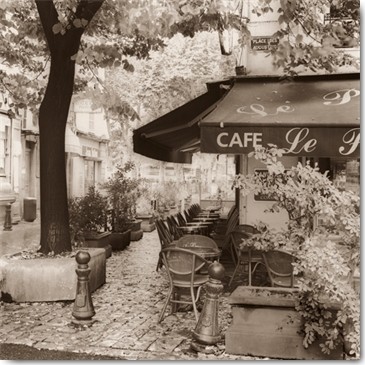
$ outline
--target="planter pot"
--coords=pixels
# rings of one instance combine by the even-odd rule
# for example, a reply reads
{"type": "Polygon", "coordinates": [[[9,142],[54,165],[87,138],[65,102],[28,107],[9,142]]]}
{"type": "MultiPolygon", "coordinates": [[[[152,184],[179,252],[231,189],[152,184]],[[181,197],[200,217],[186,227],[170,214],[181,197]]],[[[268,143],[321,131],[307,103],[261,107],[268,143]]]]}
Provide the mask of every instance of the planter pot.
{"type": "Polygon", "coordinates": [[[165,208],[163,211],[163,219],[165,220],[170,214],[170,210],[169,208],[165,208]]]}
{"type": "Polygon", "coordinates": [[[246,72],[246,68],[243,66],[237,66],[236,65],[235,70],[237,76],[242,76],[247,74],[246,72]]]}
{"type": "Polygon", "coordinates": [[[111,255],[112,251],[111,247],[109,243],[110,232],[96,233],[98,232],[88,232],[84,233],[85,242],[84,243],[84,247],[95,248],[101,248],[105,249],[106,253],[106,257],[109,258],[111,255]]]}
{"type": "Polygon", "coordinates": [[[129,246],[131,239],[131,232],[132,231],[128,230],[124,232],[112,232],[110,235],[109,239],[109,243],[112,248],[112,250],[123,250],[128,246],[129,246]]]}
{"type": "Polygon", "coordinates": [[[148,215],[138,215],[137,219],[142,221],[141,226],[141,230],[142,228],[143,232],[149,232],[153,231],[156,227],[154,222],[155,220],[155,219],[152,215],[148,215]]]}
{"type": "MultiPolygon", "coordinates": [[[[72,258],[40,258],[23,260],[7,259],[2,258],[0,261],[0,288],[3,298],[17,302],[34,302],[53,301],[74,300],[76,296],[77,276],[75,270],[78,266],[74,257],[72,258]]],[[[89,264],[91,271],[89,277],[89,286],[91,293],[106,282],[106,253],[105,249],[96,248],[86,249],[91,257],[89,264]]]]}
{"type": "Polygon", "coordinates": [[[141,228],[142,220],[137,220],[137,219],[128,223],[128,229],[132,230],[131,231],[131,233],[130,237],[131,241],[136,241],[140,240],[143,236],[143,231],[141,228]]]}
{"type": "MultiPolygon", "coordinates": [[[[225,340],[226,344],[226,352],[231,354],[259,356],[282,359],[315,360],[332,359],[343,360],[343,346],[339,346],[333,350],[328,355],[322,352],[318,342],[313,343],[307,350],[303,346],[303,337],[301,333],[302,318],[299,313],[295,310],[296,296],[296,291],[292,289],[281,288],[239,287],[231,294],[229,301],[231,305],[233,318],[232,324],[227,331],[225,340]]],[[[334,310],[339,309],[334,306],[334,310]]]]}

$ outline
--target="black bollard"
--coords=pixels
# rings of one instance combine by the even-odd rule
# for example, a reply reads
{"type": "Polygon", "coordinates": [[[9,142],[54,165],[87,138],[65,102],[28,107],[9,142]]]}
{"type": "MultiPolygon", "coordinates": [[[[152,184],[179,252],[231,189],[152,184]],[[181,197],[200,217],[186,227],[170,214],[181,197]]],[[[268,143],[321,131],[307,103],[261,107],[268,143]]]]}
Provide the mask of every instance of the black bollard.
{"type": "Polygon", "coordinates": [[[92,301],[89,286],[89,275],[91,270],[88,265],[90,258],[90,254],[85,251],[79,251],[76,255],[76,261],[79,267],[76,269],[77,279],[77,290],[72,315],[72,316],[76,318],[72,320],[72,323],[80,325],[92,325],[92,318],[95,314],[95,312],[92,301]]]}
{"type": "Polygon", "coordinates": [[[208,353],[212,352],[211,346],[216,344],[221,338],[218,323],[218,312],[219,298],[223,290],[223,286],[221,282],[225,275],[225,269],[221,264],[216,261],[210,265],[208,269],[208,273],[210,277],[208,282],[205,286],[206,294],[204,305],[195,329],[193,332],[193,340],[191,347],[194,351],[208,353]]]}
{"type": "Polygon", "coordinates": [[[11,209],[11,203],[9,203],[6,205],[5,214],[4,229],[2,230],[6,231],[10,231],[12,230],[12,226],[11,209]]]}

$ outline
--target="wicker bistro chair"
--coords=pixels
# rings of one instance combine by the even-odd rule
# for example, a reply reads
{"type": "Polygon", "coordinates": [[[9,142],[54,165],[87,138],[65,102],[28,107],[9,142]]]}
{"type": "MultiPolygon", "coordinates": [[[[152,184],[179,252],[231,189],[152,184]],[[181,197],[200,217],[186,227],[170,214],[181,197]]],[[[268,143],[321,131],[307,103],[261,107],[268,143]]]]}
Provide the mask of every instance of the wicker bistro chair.
{"type": "MultiPolygon", "coordinates": [[[[160,242],[161,248],[161,250],[170,246],[171,245],[173,245],[176,241],[169,231],[165,224],[161,219],[157,219],[155,222],[160,242]]],[[[163,265],[161,254],[159,254],[159,256],[157,264],[156,271],[158,271],[163,265]]]]}
{"type": "Polygon", "coordinates": [[[228,248],[230,239],[230,233],[235,229],[239,222],[239,216],[238,209],[234,209],[227,222],[225,225],[219,225],[219,224],[215,226],[215,230],[210,234],[211,238],[213,238],[220,248],[221,246],[223,250],[224,250],[228,248]]]}
{"type": "Polygon", "coordinates": [[[273,250],[266,252],[262,252],[263,259],[267,270],[270,282],[272,287],[287,287],[291,288],[296,286],[296,279],[293,272],[293,264],[296,259],[294,255],[282,250],[273,250]]]}
{"type": "Polygon", "coordinates": [[[250,233],[241,229],[234,229],[230,234],[230,248],[232,257],[235,262],[235,268],[231,278],[229,282],[230,287],[239,269],[243,266],[244,272],[247,266],[248,281],[248,285],[251,286],[252,284],[252,277],[256,270],[259,264],[265,264],[262,256],[261,251],[255,250],[249,247],[242,247],[242,243],[244,243],[244,240],[250,237],[250,233]]]}
{"type": "Polygon", "coordinates": [[[209,275],[199,273],[209,262],[195,252],[181,248],[166,248],[161,251],[162,260],[167,271],[169,282],[169,290],[167,294],[166,299],[158,320],[159,324],[163,320],[166,309],[170,302],[172,305],[172,314],[177,310],[177,304],[192,304],[196,320],[198,322],[198,313],[196,304],[199,299],[202,285],[206,283],[209,279],[209,275]],[[183,293],[184,290],[189,293],[183,293]]]}
{"type": "Polygon", "coordinates": [[[184,235],[182,231],[179,228],[178,224],[173,216],[169,216],[165,218],[169,229],[169,231],[174,238],[174,239],[178,240],[180,238],[184,235]]]}
{"type": "Polygon", "coordinates": [[[177,227],[179,231],[183,233],[183,235],[190,234],[199,234],[208,235],[209,231],[209,226],[203,222],[189,222],[185,219],[181,213],[177,213],[176,218],[178,225],[177,227]]]}

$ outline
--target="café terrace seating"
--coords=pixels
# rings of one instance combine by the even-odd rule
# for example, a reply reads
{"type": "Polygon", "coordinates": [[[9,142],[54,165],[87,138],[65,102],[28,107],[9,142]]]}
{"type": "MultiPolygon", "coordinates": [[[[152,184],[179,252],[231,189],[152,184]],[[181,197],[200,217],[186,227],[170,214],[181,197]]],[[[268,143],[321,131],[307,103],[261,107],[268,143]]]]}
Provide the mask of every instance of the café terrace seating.
{"type": "Polygon", "coordinates": [[[248,276],[248,285],[251,286],[252,284],[252,277],[257,268],[259,264],[264,264],[261,252],[253,249],[249,247],[245,247],[244,244],[245,240],[250,237],[250,235],[257,233],[257,230],[251,225],[243,224],[237,226],[230,234],[230,238],[229,240],[231,257],[235,264],[235,268],[232,276],[229,282],[230,287],[236,275],[241,267],[243,268],[244,272],[247,272],[248,276]]]}
{"type": "Polygon", "coordinates": [[[230,239],[230,234],[233,230],[239,223],[239,213],[237,207],[233,206],[228,214],[226,222],[220,222],[218,221],[213,231],[210,236],[214,239],[218,246],[224,250],[228,248],[230,239]]]}
{"type": "Polygon", "coordinates": [[[271,285],[273,287],[287,287],[292,288],[297,286],[297,279],[294,275],[293,268],[293,264],[296,258],[292,254],[282,250],[274,250],[266,252],[262,252],[262,256],[264,261],[271,285]]]}
{"type": "MultiPolygon", "coordinates": [[[[166,217],[166,223],[161,219],[156,219],[156,226],[161,246],[161,250],[168,247],[172,244],[177,242],[180,238],[187,235],[202,236],[209,236],[209,235],[213,228],[216,220],[218,219],[215,213],[214,219],[208,220],[206,216],[200,219],[196,219],[198,215],[204,212],[198,204],[194,204],[187,210],[185,210],[183,214],[179,212],[178,214],[166,217]]],[[[160,254],[156,270],[157,272],[163,265],[162,259],[160,254]]]]}
{"type": "Polygon", "coordinates": [[[210,263],[197,253],[183,248],[170,247],[162,250],[161,253],[162,260],[167,272],[169,283],[169,288],[164,305],[159,317],[158,322],[161,322],[164,318],[164,314],[169,303],[172,303],[172,313],[177,312],[177,304],[192,304],[196,320],[198,322],[198,313],[196,304],[199,299],[202,286],[204,284],[209,280],[209,276],[206,272],[202,273],[202,269],[210,263]]]}
{"type": "MultiPolygon", "coordinates": [[[[209,262],[216,260],[219,262],[223,249],[229,254],[234,265],[234,270],[229,282],[228,286],[231,286],[240,269],[243,269],[243,273],[246,273],[248,278],[247,285],[251,286],[253,276],[259,265],[266,271],[271,286],[294,287],[296,283],[293,272],[293,263],[296,257],[284,251],[277,250],[265,252],[252,249],[244,246],[245,239],[258,232],[254,226],[246,224],[238,224],[238,211],[236,207],[232,207],[227,217],[225,224],[215,218],[212,222],[214,229],[210,236],[204,221],[194,221],[201,213],[205,219],[205,213],[198,207],[194,207],[183,213],[179,213],[167,217],[165,222],[161,219],[156,219],[156,225],[161,245],[161,250],[158,261],[156,271],[160,269],[164,264],[161,252],[167,248],[182,248],[189,251],[193,251],[196,255],[209,262]],[[222,241],[213,239],[218,236],[219,231],[223,237],[223,246],[222,241]],[[220,247],[216,242],[221,243],[220,247]]],[[[206,272],[206,267],[205,270],[199,270],[201,274],[206,272]]]]}

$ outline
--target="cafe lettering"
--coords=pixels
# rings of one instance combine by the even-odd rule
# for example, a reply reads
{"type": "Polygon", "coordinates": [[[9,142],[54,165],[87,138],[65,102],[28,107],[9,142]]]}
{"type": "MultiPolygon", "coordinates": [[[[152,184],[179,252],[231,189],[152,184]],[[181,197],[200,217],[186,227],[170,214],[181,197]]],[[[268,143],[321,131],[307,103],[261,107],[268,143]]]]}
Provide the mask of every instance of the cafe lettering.
{"type": "Polygon", "coordinates": [[[327,157],[332,156],[357,157],[360,152],[360,128],[351,128],[335,127],[330,129],[317,127],[276,127],[275,129],[264,127],[228,127],[226,128],[217,128],[209,134],[210,140],[209,147],[220,153],[237,154],[248,153],[254,150],[258,146],[265,146],[268,144],[273,144],[285,149],[288,155],[297,156],[308,156],[327,157]]]}
{"type": "Polygon", "coordinates": [[[333,128],[329,131],[322,128],[276,128],[275,133],[263,127],[264,128],[256,128],[251,131],[246,131],[245,128],[230,128],[229,131],[221,132],[217,131],[217,135],[211,146],[220,152],[225,153],[247,153],[253,151],[256,147],[265,145],[271,143],[285,149],[288,155],[323,156],[354,156],[359,153],[360,143],[360,128],[353,128],[349,129],[339,128],[333,128]]]}

